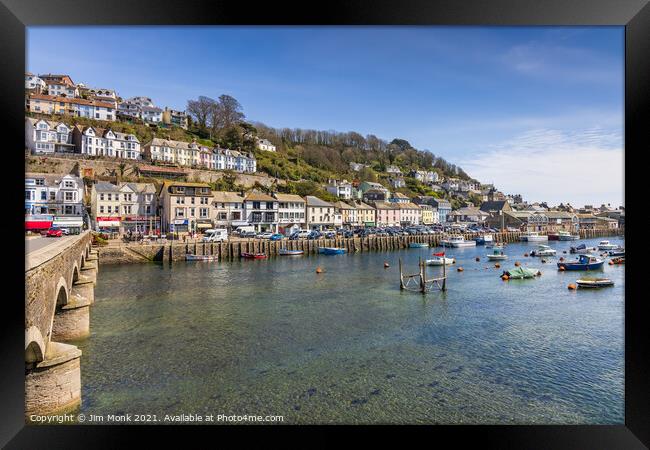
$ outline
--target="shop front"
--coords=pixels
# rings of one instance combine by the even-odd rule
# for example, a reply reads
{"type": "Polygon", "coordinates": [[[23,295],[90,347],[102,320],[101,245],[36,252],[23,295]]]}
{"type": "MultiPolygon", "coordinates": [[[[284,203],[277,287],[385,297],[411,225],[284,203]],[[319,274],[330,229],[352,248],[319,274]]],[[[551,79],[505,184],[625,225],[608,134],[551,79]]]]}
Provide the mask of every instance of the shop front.
{"type": "Polygon", "coordinates": [[[175,219],[170,225],[170,231],[176,233],[186,233],[190,232],[188,219],[175,219]]]}
{"type": "Polygon", "coordinates": [[[71,233],[80,233],[83,228],[83,216],[54,216],[52,226],[70,230],[71,233]]]}
{"type": "Polygon", "coordinates": [[[211,220],[207,219],[197,219],[195,224],[196,232],[200,233],[204,233],[206,231],[205,230],[213,228],[213,224],[211,220]]]}
{"type": "Polygon", "coordinates": [[[160,224],[157,216],[123,216],[121,219],[122,234],[132,233],[130,234],[137,234],[150,235],[159,233],[160,224]]]}
{"type": "Polygon", "coordinates": [[[25,215],[25,230],[28,231],[38,232],[49,229],[52,225],[54,217],[53,215],[48,215],[45,214],[41,215],[25,215]]]}
{"type": "Polygon", "coordinates": [[[120,222],[120,217],[96,217],[96,230],[100,232],[111,233],[118,233],[119,231],[121,220],[120,222]]]}

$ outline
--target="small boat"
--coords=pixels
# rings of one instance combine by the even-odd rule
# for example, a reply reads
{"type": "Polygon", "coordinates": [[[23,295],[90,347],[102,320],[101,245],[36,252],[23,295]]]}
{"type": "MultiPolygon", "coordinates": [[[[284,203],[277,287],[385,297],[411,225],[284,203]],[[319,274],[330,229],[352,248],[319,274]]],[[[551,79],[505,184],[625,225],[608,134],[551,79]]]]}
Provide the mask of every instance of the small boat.
{"type": "Polygon", "coordinates": [[[290,250],[285,248],[281,248],[278,252],[280,256],[288,256],[303,255],[305,251],[301,250],[290,250]]]}
{"type": "Polygon", "coordinates": [[[548,232],[547,235],[549,241],[553,240],[554,241],[560,240],[559,239],[559,233],[557,232],[548,232]]]}
{"type": "Polygon", "coordinates": [[[547,241],[548,237],[545,235],[541,235],[537,232],[531,231],[520,236],[520,240],[524,242],[540,242],[547,241]]]}
{"type": "Polygon", "coordinates": [[[440,245],[447,247],[469,247],[476,246],[476,242],[472,240],[465,240],[463,236],[452,236],[447,238],[440,241],[440,245]]]}
{"type": "Polygon", "coordinates": [[[479,236],[475,238],[474,239],[477,245],[484,245],[488,246],[493,243],[493,236],[490,234],[484,234],[486,235],[479,236]]]}
{"type": "Polygon", "coordinates": [[[572,235],[570,232],[566,231],[560,231],[558,235],[560,241],[564,241],[577,240],[580,238],[579,235],[572,235]]]}
{"type": "Polygon", "coordinates": [[[597,270],[602,268],[604,264],[604,260],[598,258],[592,255],[586,254],[581,254],[577,260],[572,262],[557,262],[558,269],[563,268],[566,270],[597,270]]]}
{"type": "Polygon", "coordinates": [[[609,251],[608,254],[611,257],[624,257],[625,255],[625,249],[621,247],[619,247],[615,249],[609,251]]]}
{"type": "Polygon", "coordinates": [[[426,243],[421,243],[413,242],[409,244],[410,249],[411,248],[428,248],[430,244],[426,243]]]}
{"type": "Polygon", "coordinates": [[[614,286],[614,282],[612,280],[605,278],[598,278],[586,277],[576,281],[577,286],[580,288],[594,288],[607,287],[614,286]]]}
{"type": "Polygon", "coordinates": [[[242,252],[241,255],[241,257],[249,259],[266,259],[267,257],[265,253],[252,253],[242,252]]]}
{"type": "Polygon", "coordinates": [[[217,261],[218,259],[218,255],[201,255],[187,254],[185,257],[186,261],[217,261]]]}
{"type": "Polygon", "coordinates": [[[598,245],[598,249],[601,250],[611,250],[616,248],[619,247],[615,244],[610,243],[610,241],[606,240],[602,240],[598,245]]]}
{"type": "Polygon", "coordinates": [[[502,249],[497,249],[495,248],[492,254],[487,254],[486,256],[490,261],[499,260],[504,260],[508,258],[508,256],[504,254],[502,249]]]}
{"type": "Polygon", "coordinates": [[[586,254],[590,252],[592,250],[589,248],[587,248],[586,244],[581,244],[575,247],[572,246],[570,249],[570,253],[575,254],[586,254]]]}
{"type": "Polygon", "coordinates": [[[556,250],[553,249],[547,245],[539,245],[537,249],[530,252],[530,256],[553,256],[556,254],[556,250]]]}
{"type": "Polygon", "coordinates": [[[318,247],[318,249],[319,253],[329,255],[342,254],[346,253],[346,249],[342,248],[332,247],[318,247]]]}
{"type": "Polygon", "coordinates": [[[541,273],[538,269],[530,268],[526,268],[519,266],[512,269],[503,272],[502,276],[507,275],[509,279],[527,279],[536,277],[537,275],[541,273]]]}
{"type": "Polygon", "coordinates": [[[616,257],[611,259],[612,263],[615,264],[625,264],[625,257],[623,256],[619,257],[616,257]]]}
{"type": "Polygon", "coordinates": [[[455,258],[452,258],[446,257],[444,252],[440,252],[442,253],[435,253],[433,254],[434,258],[425,260],[426,264],[431,266],[435,266],[450,265],[455,263],[455,258]]]}
{"type": "Polygon", "coordinates": [[[505,245],[504,243],[495,243],[494,242],[486,244],[486,248],[503,249],[504,249],[505,245]]]}

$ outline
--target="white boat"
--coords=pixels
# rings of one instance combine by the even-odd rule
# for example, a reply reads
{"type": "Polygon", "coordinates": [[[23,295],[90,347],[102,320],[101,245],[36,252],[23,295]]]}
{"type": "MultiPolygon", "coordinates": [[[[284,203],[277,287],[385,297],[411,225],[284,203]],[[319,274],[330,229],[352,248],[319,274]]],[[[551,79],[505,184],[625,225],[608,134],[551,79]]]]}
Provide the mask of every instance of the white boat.
{"type": "Polygon", "coordinates": [[[539,245],[537,249],[532,251],[530,254],[532,256],[552,256],[556,255],[556,250],[553,249],[547,245],[539,245]]]}
{"type": "Polygon", "coordinates": [[[601,250],[612,250],[618,247],[616,244],[609,243],[611,242],[607,240],[602,240],[598,245],[598,249],[601,250]]]}
{"type": "Polygon", "coordinates": [[[526,242],[539,242],[548,241],[548,237],[545,235],[541,235],[537,232],[531,231],[520,236],[520,240],[526,242]]]}
{"type": "Polygon", "coordinates": [[[577,240],[579,239],[579,235],[572,235],[570,232],[566,231],[559,231],[558,236],[558,240],[562,241],[577,240]]]}
{"type": "Polygon", "coordinates": [[[501,260],[506,260],[509,256],[505,255],[501,249],[495,249],[493,253],[491,254],[487,254],[486,256],[490,261],[501,260]]]}
{"type": "Polygon", "coordinates": [[[426,264],[431,266],[435,266],[450,265],[455,263],[455,258],[450,258],[445,256],[444,252],[440,253],[435,253],[433,254],[434,258],[425,260],[426,264]]]}
{"type": "Polygon", "coordinates": [[[577,286],[580,288],[596,288],[614,286],[614,282],[612,280],[605,278],[584,278],[576,281],[577,286]]]}
{"type": "Polygon", "coordinates": [[[186,257],[186,261],[217,261],[218,259],[218,255],[201,255],[187,254],[186,257]]]}
{"type": "Polygon", "coordinates": [[[503,243],[495,243],[493,242],[489,244],[486,244],[486,248],[500,249],[504,249],[504,247],[505,247],[503,243]]]}
{"type": "Polygon", "coordinates": [[[451,247],[471,247],[476,246],[476,242],[472,240],[465,240],[463,236],[452,236],[444,239],[440,242],[442,246],[451,247]]]}

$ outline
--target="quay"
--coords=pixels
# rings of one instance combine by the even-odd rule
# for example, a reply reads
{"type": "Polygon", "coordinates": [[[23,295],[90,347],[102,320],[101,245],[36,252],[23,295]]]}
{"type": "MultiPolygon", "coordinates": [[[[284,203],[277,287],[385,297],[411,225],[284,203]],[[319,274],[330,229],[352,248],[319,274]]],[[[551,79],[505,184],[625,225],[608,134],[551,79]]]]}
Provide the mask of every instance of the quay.
{"type": "MultiPolygon", "coordinates": [[[[121,264],[130,263],[182,261],[187,254],[200,255],[216,255],[221,260],[233,260],[239,258],[242,253],[263,253],[269,256],[277,256],[281,248],[292,250],[302,250],[306,254],[318,254],[318,247],[335,247],[344,248],[348,253],[407,249],[410,243],[427,243],[431,247],[437,247],[446,234],[421,234],[405,236],[376,236],[309,240],[305,239],[274,241],[256,239],[236,240],[220,243],[206,243],[198,241],[181,242],[175,241],[148,244],[134,243],[120,243],[97,248],[103,264],[121,264]]],[[[579,232],[581,239],[619,235],[624,235],[624,229],[610,230],[592,230],[586,229],[579,232]]],[[[496,242],[503,243],[519,242],[523,232],[497,232],[492,234],[496,242]]],[[[466,239],[471,239],[481,234],[479,233],[460,233],[466,239]]]]}

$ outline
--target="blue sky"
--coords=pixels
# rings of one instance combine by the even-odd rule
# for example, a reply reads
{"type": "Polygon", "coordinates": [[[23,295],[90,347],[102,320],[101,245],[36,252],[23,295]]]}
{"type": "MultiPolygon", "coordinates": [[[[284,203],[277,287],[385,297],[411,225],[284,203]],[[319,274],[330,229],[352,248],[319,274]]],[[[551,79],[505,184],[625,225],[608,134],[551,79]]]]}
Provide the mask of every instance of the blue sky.
{"type": "Polygon", "coordinates": [[[224,93],[238,98],[248,119],[276,127],[327,129],[371,133],[388,140],[399,137],[457,164],[482,182],[494,182],[507,193],[520,193],[531,201],[623,204],[624,28],[618,27],[415,27],[31,27],[27,34],[27,70],[37,73],[69,73],[74,81],[97,87],[114,88],[122,97],[150,96],[158,106],[185,109],[187,99],[204,95],[215,98],[224,93]],[[604,172],[608,182],[600,182],[604,172]]]}

